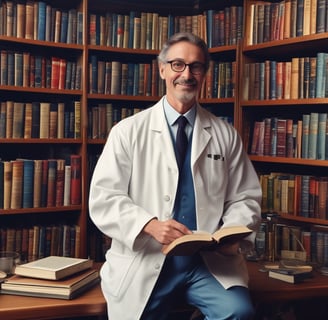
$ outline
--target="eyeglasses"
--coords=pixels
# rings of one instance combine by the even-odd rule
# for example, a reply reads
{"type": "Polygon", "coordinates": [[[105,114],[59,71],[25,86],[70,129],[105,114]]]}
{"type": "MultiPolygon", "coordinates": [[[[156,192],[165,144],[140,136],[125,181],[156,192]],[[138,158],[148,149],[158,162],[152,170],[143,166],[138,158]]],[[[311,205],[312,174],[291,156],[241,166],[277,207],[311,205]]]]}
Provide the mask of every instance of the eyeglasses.
{"type": "Polygon", "coordinates": [[[172,71],[177,72],[183,72],[186,68],[188,66],[191,73],[195,75],[198,75],[204,73],[205,69],[205,65],[204,64],[199,62],[195,62],[190,64],[188,64],[182,61],[178,60],[170,60],[172,61],[167,61],[171,66],[172,71]]]}

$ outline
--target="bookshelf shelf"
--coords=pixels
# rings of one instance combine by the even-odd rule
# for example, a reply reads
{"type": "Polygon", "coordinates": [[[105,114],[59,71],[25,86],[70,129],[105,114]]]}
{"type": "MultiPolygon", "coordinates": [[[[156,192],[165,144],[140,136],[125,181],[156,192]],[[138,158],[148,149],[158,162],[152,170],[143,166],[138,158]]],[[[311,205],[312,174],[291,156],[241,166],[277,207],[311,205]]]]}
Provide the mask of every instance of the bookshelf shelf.
{"type": "Polygon", "coordinates": [[[328,166],[328,160],[317,160],[303,159],[293,158],[279,157],[265,156],[261,156],[249,155],[250,159],[255,162],[256,162],[277,163],[295,165],[311,166],[327,168],[328,166]]]}
{"type": "Polygon", "coordinates": [[[82,139],[72,139],[74,138],[60,139],[55,138],[53,139],[42,139],[38,138],[32,139],[23,139],[5,138],[0,138],[0,143],[3,144],[74,144],[78,145],[82,144],[82,139]]]}
{"type": "Polygon", "coordinates": [[[66,212],[81,211],[82,207],[81,205],[69,205],[71,206],[51,207],[32,208],[20,209],[1,209],[0,211],[0,215],[19,215],[32,214],[30,213],[37,214],[43,214],[59,212],[66,212]]]}

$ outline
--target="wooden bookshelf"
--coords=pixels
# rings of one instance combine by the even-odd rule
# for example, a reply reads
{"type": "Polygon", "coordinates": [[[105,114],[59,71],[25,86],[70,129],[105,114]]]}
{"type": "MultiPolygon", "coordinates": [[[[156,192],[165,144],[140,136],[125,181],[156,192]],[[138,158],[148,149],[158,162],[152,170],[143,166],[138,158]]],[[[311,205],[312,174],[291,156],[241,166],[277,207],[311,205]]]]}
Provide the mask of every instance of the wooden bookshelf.
{"type": "MultiPolygon", "coordinates": [[[[57,225],[78,227],[75,240],[79,248],[73,255],[84,257],[89,256],[103,259],[103,252],[95,253],[95,247],[102,247],[103,237],[88,220],[88,188],[94,164],[103,147],[109,130],[121,117],[148,107],[156,102],[165,93],[164,82],[158,79],[150,87],[148,82],[140,83],[140,78],[131,83],[134,87],[141,84],[144,88],[140,90],[126,92],[125,82],[120,82],[120,90],[111,92],[104,90],[104,83],[98,89],[98,76],[106,62],[115,63],[119,65],[134,65],[134,71],[145,72],[147,78],[155,79],[157,67],[156,59],[164,41],[169,35],[182,30],[193,31],[208,41],[213,62],[226,64],[223,68],[231,68],[234,62],[234,69],[229,70],[230,76],[223,81],[229,82],[223,96],[212,92],[208,95],[208,89],[217,79],[209,78],[200,101],[217,115],[228,118],[232,122],[236,122],[238,96],[236,92],[239,79],[239,67],[237,63],[239,52],[239,44],[242,34],[242,0],[231,1],[214,4],[210,1],[183,0],[179,1],[157,1],[155,9],[152,2],[147,0],[136,3],[129,1],[112,1],[104,3],[100,0],[75,0],[68,2],[58,0],[42,2],[36,1],[18,3],[4,0],[0,7],[1,18],[0,31],[0,58],[1,68],[0,87],[3,117],[12,104],[19,103],[25,104],[39,103],[39,110],[41,102],[52,106],[62,104],[78,104],[80,109],[79,115],[70,113],[70,117],[77,116],[73,131],[64,136],[43,136],[17,137],[6,133],[8,123],[0,123],[0,143],[4,146],[0,152],[1,161],[10,161],[17,158],[36,159],[68,159],[72,154],[81,155],[81,198],[79,204],[59,206],[48,206],[25,208],[0,207],[1,237],[1,249],[20,250],[21,234],[26,234],[26,228],[44,228],[57,225]],[[139,33],[146,37],[140,45],[133,36],[125,40],[126,33],[132,31],[126,28],[115,30],[111,37],[112,41],[103,38],[103,24],[106,19],[113,19],[119,16],[117,22],[128,22],[127,16],[136,23],[145,15],[148,19],[148,35],[145,28],[139,33]],[[221,26],[220,43],[212,27],[212,19],[220,13],[229,23],[221,26]],[[6,235],[8,230],[17,232],[15,243],[7,244],[6,235]],[[104,107],[115,116],[104,126],[104,107]],[[60,76],[58,72],[67,72],[60,86],[56,80],[60,76]],[[34,27],[33,9],[37,14],[38,20],[34,27]],[[168,20],[173,28],[164,33],[168,20]],[[101,129],[93,130],[93,124],[101,124],[101,129]],[[74,131],[78,125],[78,132],[74,131]]],[[[114,28],[110,22],[107,27],[114,28]]]]}
{"type": "MultiPolygon", "coordinates": [[[[286,28],[294,21],[298,20],[297,16],[303,18],[310,13],[304,13],[305,8],[297,8],[287,16],[288,5],[297,6],[297,1],[256,1],[244,0],[245,16],[245,33],[242,45],[239,63],[240,71],[239,128],[252,161],[261,178],[272,173],[290,174],[290,178],[308,175],[316,177],[324,177],[328,175],[327,158],[319,157],[318,153],[302,153],[309,148],[318,149],[318,125],[314,126],[310,134],[317,134],[310,144],[303,138],[309,135],[310,131],[304,131],[304,120],[303,115],[320,114],[326,114],[327,108],[328,96],[324,93],[316,91],[321,80],[317,67],[310,66],[309,62],[312,58],[317,64],[320,59],[318,53],[326,52],[327,36],[327,30],[318,29],[318,25],[309,33],[304,24],[299,24],[299,34],[292,33],[292,27],[286,28]],[[272,134],[272,128],[267,129],[270,134],[264,136],[264,130],[259,143],[254,142],[254,131],[255,123],[274,118],[283,119],[291,119],[294,124],[303,124],[294,131],[293,153],[290,157],[264,153],[261,148],[252,153],[252,144],[263,145],[267,147],[267,153],[272,145],[272,134]],[[282,81],[283,96],[278,97],[274,95],[277,91],[278,78],[275,74],[274,64],[266,63],[268,61],[285,65],[293,60],[297,62],[298,72],[295,68],[296,78],[283,76],[282,81]],[[280,19],[280,36],[273,35],[272,28],[264,41],[259,35],[259,30],[267,24],[274,23],[275,15],[272,10],[270,16],[259,17],[264,5],[268,11],[278,7],[282,8],[283,15],[280,19]],[[312,93],[307,85],[307,81],[312,81],[312,93]],[[291,86],[296,84],[297,91],[292,94],[291,86]],[[289,81],[293,82],[290,86],[283,87],[289,81]],[[252,91],[256,85],[259,92],[252,91]],[[286,19],[290,24],[285,25],[286,19]],[[275,90],[272,96],[271,90],[275,90]],[[283,95],[287,92],[287,98],[283,95]],[[298,144],[295,152],[297,140],[298,144]]],[[[288,196],[296,198],[292,212],[268,208],[268,192],[279,193],[279,182],[272,188],[267,184],[267,180],[263,178],[263,201],[262,206],[265,214],[273,215],[278,214],[277,223],[298,226],[301,230],[313,232],[318,228],[322,231],[328,224],[328,209],[324,207],[325,217],[318,218],[317,213],[319,202],[314,197],[318,197],[318,193],[306,192],[306,185],[301,185],[299,194],[296,194],[295,186],[291,189],[293,193],[288,196]],[[311,211],[312,200],[316,208],[311,211]],[[314,198],[309,200],[308,196],[313,194],[314,198]]],[[[323,256],[319,256],[319,249],[310,255],[310,260],[314,263],[321,265],[326,263],[323,256]]],[[[314,6],[310,9],[318,14],[311,17],[312,27],[317,22],[320,9],[314,6]]],[[[286,138],[286,131],[281,137],[286,138]]],[[[326,136],[320,138],[326,141],[326,136]]],[[[289,250],[296,250],[289,247],[289,250]]]]}

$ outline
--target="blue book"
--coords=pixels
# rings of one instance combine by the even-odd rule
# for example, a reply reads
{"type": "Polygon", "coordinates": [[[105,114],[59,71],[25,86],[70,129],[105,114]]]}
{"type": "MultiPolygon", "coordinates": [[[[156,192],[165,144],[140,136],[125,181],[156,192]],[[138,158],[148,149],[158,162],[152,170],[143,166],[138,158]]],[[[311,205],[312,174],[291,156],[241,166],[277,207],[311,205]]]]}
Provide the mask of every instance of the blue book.
{"type": "Polygon", "coordinates": [[[23,160],[23,192],[22,207],[25,208],[32,208],[33,206],[33,193],[34,173],[34,160],[24,159],[23,160]]]}
{"type": "Polygon", "coordinates": [[[134,75],[134,63],[128,63],[128,67],[127,84],[127,95],[133,95],[133,91],[134,75]]]}
{"type": "Polygon", "coordinates": [[[319,113],[318,120],[318,131],[317,150],[317,159],[320,160],[325,160],[326,144],[326,139],[327,131],[326,133],[327,119],[327,113],[319,113]]]}
{"type": "Polygon", "coordinates": [[[139,64],[137,63],[135,64],[134,65],[134,71],[133,88],[133,94],[134,96],[138,96],[139,94],[139,64]]]}
{"type": "Polygon", "coordinates": [[[15,79],[14,78],[15,70],[14,53],[15,52],[9,51],[7,53],[7,85],[9,85],[13,86],[14,84],[15,79]]]}
{"type": "Polygon", "coordinates": [[[31,134],[31,138],[39,138],[40,126],[40,103],[38,102],[32,102],[32,125],[31,134]]]}
{"type": "Polygon", "coordinates": [[[6,136],[6,104],[5,102],[1,102],[0,105],[0,138],[5,138],[6,136]]]}
{"type": "Polygon", "coordinates": [[[308,175],[302,175],[301,178],[301,185],[300,204],[300,216],[303,217],[309,217],[309,211],[310,191],[310,176],[308,175]]]}
{"type": "Polygon", "coordinates": [[[303,30],[304,12],[304,0],[297,0],[297,8],[296,25],[296,36],[302,36],[303,34],[303,30]]]}
{"type": "Polygon", "coordinates": [[[308,146],[308,154],[307,158],[312,159],[316,159],[317,157],[317,148],[318,132],[318,128],[319,114],[316,112],[312,112],[310,115],[309,133],[308,146]]]}
{"type": "Polygon", "coordinates": [[[207,31],[207,44],[209,48],[212,48],[213,32],[213,25],[214,17],[213,19],[214,14],[214,10],[211,9],[206,11],[206,15],[207,31]]]}
{"type": "Polygon", "coordinates": [[[302,143],[301,147],[302,153],[301,157],[306,159],[307,157],[308,159],[309,143],[309,137],[310,119],[310,114],[303,114],[302,119],[302,143]]]}
{"type": "Polygon", "coordinates": [[[317,0],[317,12],[316,29],[316,33],[322,33],[326,31],[325,29],[326,11],[326,0],[317,0]]]}
{"type": "Polygon", "coordinates": [[[118,29],[117,22],[117,15],[118,14],[114,13],[112,15],[112,44],[111,42],[110,46],[115,47],[117,46],[117,27],[118,29]]]}
{"type": "Polygon", "coordinates": [[[40,56],[35,56],[35,82],[34,87],[37,88],[41,88],[42,76],[42,57],[40,56]]]}
{"type": "Polygon", "coordinates": [[[276,99],[277,95],[277,90],[276,85],[277,87],[276,76],[276,65],[277,65],[276,61],[270,61],[270,93],[269,98],[273,100],[276,99]]]}
{"type": "Polygon", "coordinates": [[[320,53],[317,53],[316,75],[316,98],[324,98],[325,94],[325,72],[324,72],[326,68],[325,67],[326,60],[327,54],[322,52],[318,52],[320,53]]]}
{"type": "Polygon", "coordinates": [[[61,16],[60,38],[60,42],[62,43],[66,43],[67,42],[68,24],[68,12],[66,11],[62,11],[61,16]]]}
{"type": "Polygon", "coordinates": [[[97,93],[98,83],[98,65],[97,56],[95,55],[91,55],[90,59],[91,67],[91,78],[90,93],[97,93]]]}
{"type": "Polygon", "coordinates": [[[83,13],[81,12],[77,12],[77,27],[76,34],[77,32],[76,39],[77,39],[76,42],[78,44],[83,44],[83,13]]]}
{"type": "Polygon", "coordinates": [[[130,19],[129,28],[129,35],[128,44],[128,48],[133,48],[134,36],[134,20],[136,16],[136,12],[135,11],[131,11],[129,15],[129,21],[130,19]]]}
{"type": "Polygon", "coordinates": [[[46,3],[42,1],[39,1],[38,4],[38,24],[37,35],[37,39],[40,40],[44,41],[45,40],[46,30],[46,3]]]}

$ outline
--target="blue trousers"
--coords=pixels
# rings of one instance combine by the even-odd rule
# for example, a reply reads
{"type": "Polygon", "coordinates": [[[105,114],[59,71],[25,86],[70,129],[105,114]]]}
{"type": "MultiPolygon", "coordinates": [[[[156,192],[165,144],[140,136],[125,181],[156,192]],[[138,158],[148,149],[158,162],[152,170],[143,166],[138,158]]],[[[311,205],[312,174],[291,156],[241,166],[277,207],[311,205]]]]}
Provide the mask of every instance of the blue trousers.
{"type": "Polygon", "coordinates": [[[253,318],[254,314],[254,309],[250,297],[248,289],[244,287],[238,286],[233,287],[226,290],[222,286],[211,274],[203,262],[200,256],[196,255],[192,257],[170,257],[166,260],[161,273],[143,313],[142,320],[161,320],[168,319],[168,315],[173,309],[176,304],[181,304],[183,301],[198,308],[207,320],[236,319],[248,320],[253,318]]]}

